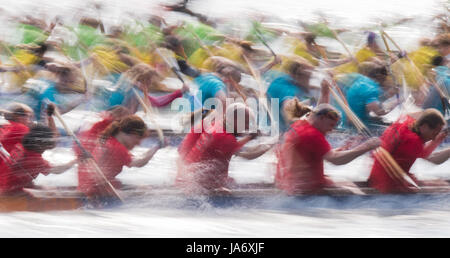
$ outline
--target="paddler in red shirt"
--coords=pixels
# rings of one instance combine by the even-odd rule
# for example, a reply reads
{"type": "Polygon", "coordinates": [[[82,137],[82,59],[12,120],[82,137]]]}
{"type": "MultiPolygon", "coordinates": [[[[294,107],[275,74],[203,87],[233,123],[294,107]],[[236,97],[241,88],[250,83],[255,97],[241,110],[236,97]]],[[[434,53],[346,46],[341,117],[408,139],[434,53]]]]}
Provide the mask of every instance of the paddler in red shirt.
{"type": "MultiPolygon", "coordinates": [[[[256,134],[246,134],[245,131],[249,130],[251,124],[254,119],[254,114],[244,103],[233,103],[227,107],[222,119],[216,119],[208,129],[203,122],[203,128],[199,132],[192,130],[185,138],[179,147],[178,172],[176,178],[176,185],[181,188],[187,193],[192,194],[206,194],[219,193],[226,194],[230,193],[229,187],[233,187],[234,181],[228,174],[229,163],[233,155],[239,156],[248,159],[254,159],[260,156],[269,150],[273,146],[268,144],[262,144],[251,147],[243,146],[258,135],[256,134]],[[242,124],[237,121],[243,117],[242,124]],[[239,136],[245,136],[238,140],[239,136]],[[239,124],[244,125],[243,129],[239,124]]],[[[207,116],[204,121],[208,120],[207,116]]]]}
{"type": "MultiPolygon", "coordinates": [[[[130,110],[123,106],[117,105],[101,113],[102,120],[95,123],[87,130],[81,132],[78,136],[83,147],[90,153],[95,147],[99,139],[101,134],[109,125],[115,121],[119,121],[123,118],[127,116],[131,115],[130,110]]],[[[74,151],[79,158],[82,154],[82,153],[78,146],[74,145],[74,151]]]]}
{"type": "Polygon", "coordinates": [[[10,154],[9,161],[5,162],[0,165],[0,194],[15,194],[22,193],[23,188],[27,187],[28,188],[33,187],[33,180],[40,174],[46,175],[51,174],[59,174],[71,168],[77,161],[73,160],[67,163],[59,165],[52,165],[45,159],[41,156],[45,151],[55,147],[54,130],[44,125],[39,124],[32,127],[28,133],[23,138],[21,144],[16,144],[10,154]]]}
{"type": "MultiPolygon", "coordinates": [[[[150,149],[141,157],[137,158],[133,157],[130,151],[142,141],[148,134],[147,126],[141,118],[135,115],[129,115],[120,120],[112,123],[102,132],[100,142],[96,145],[91,154],[108,181],[116,188],[120,188],[121,184],[115,177],[122,172],[124,166],[131,167],[142,167],[146,165],[161,146],[161,144],[150,149]]],[[[91,198],[95,198],[112,197],[104,179],[96,174],[93,167],[86,162],[79,164],[78,172],[79,190],[91,198]]]]}
{"type": "Polygon", "coordinates": [[[276,152],[278,160],[275,181],[276,186],[281,189],[289,195],[304,194],[319,194],[323,193],[323,188],[336,185],[324,175],[324,160],[332,163],[335,165],[342,165],[347,163],[367,152],[379,146],[380,142],[379,138],[372,138],[350,150],[332,149],[326,138],[326,134],[333,130],[340,118],[339,112],[332,106],[328,104],[320,104],[313,110],[305,120],[299,120],[293,123],[290,129],[284,134],[284,138],[276,152]]]}
{"type": "Polygon", "coordinates": [[[9,123],[3,126],[0,130],[0,143],[4,147],[6,151],[11,152],[16,144],[20,143],[25,135],[29,132],[29,128],[32,124],[33,118],[34,117],[33,110],[28,106],[24,104],[20,103],[13,103],[8,109],[7,111],[4,111],[4,117],[9,123]]]}
{"type": "MultiPolygon", "coordinates": [[[[421,182],[416,179],[413,174],[410,173],[410,169],[417,158],[422,158],[436,164],[440,164],[448,160],[450,153],[450,148],[439,151],[433,152],[446,137],[448,132],[442,130],[446,123],[444,118],[438,110],[434,109],[426,109],[423,112],[412,114],[402,118],[386,129],[381,138],[382,142],[381,147],[385,149],[406,174],[420,186],[421,182]]],[[[413,192],[414,188],[406,182],[390,176],[390,174],[383,166],[378,159],[375,159],[368,181],[370,186],[378,190],[383,193],[413,192]]]]}

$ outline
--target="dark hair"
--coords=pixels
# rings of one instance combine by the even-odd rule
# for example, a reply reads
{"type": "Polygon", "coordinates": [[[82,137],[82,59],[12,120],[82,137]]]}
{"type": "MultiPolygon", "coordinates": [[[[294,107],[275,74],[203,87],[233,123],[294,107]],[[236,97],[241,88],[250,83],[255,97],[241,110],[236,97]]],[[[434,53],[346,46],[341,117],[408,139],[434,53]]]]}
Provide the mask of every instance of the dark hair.
{"type": "Polygon", "coordinates": [[[435,109],[431,108],[423,111],[423,112],[420,116],[414,123],[412,126],[412,131],[419,135],[420,135],[420,133],[419,128],[423,125],[425,124],[432,129],[434,129],[441,125],[445,125],[445,119],[439,111],[435,109]]]}
{"type": "Polygon", "coordinates": [[[301,88],[304,92],[309,92],[309,88],[304,85],[299,84],[296,80],[296,78],[303,77],[308,76],[306,77],[311,77],[311,71],[314,67],[310,65],[305,62],[301,61],[288,61],[287,68],[287,72],[294,80],[291,82],[301,88]]]}
{"type": "Polygon", "coordinates": [[[113,137],[119,133],[119,132],[123,132],[127,134],[134,134],[143,137],[147,134],[147,127],[145,123],[139,116],[135,115],[130,115],[125,117],[119,121],[116,121],[112,123],[102,132],[100,137],[102,142],[106,141],[108,138],[113,137]]]}
{"type": "Polygon", "coordinates": [[[431,62],[433,66],[439,66],[443,65],[444,60],[442,56],[435,56],[432,58],[432,62],[431,62]]]}
{"type": "Polygon", "coordinates": [[[28,150],[40,153],[44,152],[45,150],[53,148],[55,145],[54,136],[54,132],[47,126],[41,124],[37,124],[31,128],[29,132],[25,135],[22,141],[22,144],[25,149],[28,150]]]}
{"type": "Polygon", "coordinates": [[[34,49],[33,51],[36,55],[41,56],[48,50],[49,46],[45,43],[41,43],[38,48],[34,49]]]}
{"type": "Polygon", "coordinates": [[[165,37],[165,42],[161,45],[164,47],[171,50],[176,50],[177,48],[177,47],[181,46],[181,42],[179,38],[175,36],[171,35],[165,37]]]}
{"type": "Polygon", "coordinates": [[[316,35],[313,34],[313,33],[310,33],[306,34],[304,38],[307,43],[310,44],[315,44],[315,41],[316,35]]]}
{"type": "Polygon", "coordinates": [[[365,62],[361,62],[358,67],[358,71],[362,74],[373,79],[376,79],[378,76],[383,75],[381,76],[386,76],[388,75],[387,68],[383,65],[372,62],[367,61],[365,62]]]}
{"type": "Polygon", "coordinates": [[[98,28],[101,24],[101,21],[95,18],[87,17],[82,17],[79,23],[83,25],[89,26],[94,28],[98,28]]]}
{"type": "Polygon", "coordinates": [[[241,79],[241,72],[235,67],[231,65],[226,65],[218,67],[217,72],[218,73],[225,76],[231,76],[231,77],[234,81],[239,82],[241,79]]]}
{"type": "Polygon", "coordinates": [[[312,114],[313,114],[317,117],[324,116],[326,117],[337,121],[338,120],[342,117],[341,116],[338,110],[329,104],[323,103],[324,104],[320,104],[312,110],[312,114]]]}

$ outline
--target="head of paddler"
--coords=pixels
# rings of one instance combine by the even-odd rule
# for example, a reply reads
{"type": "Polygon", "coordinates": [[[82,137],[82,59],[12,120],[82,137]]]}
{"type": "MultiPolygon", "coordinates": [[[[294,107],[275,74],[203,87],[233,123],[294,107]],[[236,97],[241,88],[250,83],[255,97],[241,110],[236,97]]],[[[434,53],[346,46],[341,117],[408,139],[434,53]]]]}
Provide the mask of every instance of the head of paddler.
{"type": "Polygon", "coordinates": [[[445,60],[442,56],[438,55],[439,56],[434,56],[432,59],[431,64],[433,67],[437,66],[441,66],[445,65],[445,60]]]}
{"type": "Polygon", "coordinates": [[[421,137],[421,139],[425,142],[436,139],[435,138],[442,130],[446,126],[446,122],[441,112],[436,109],[431,108],[423,111],[418,118],[412,125],[411,130],[421,137]]]}
{"type": "Polygon", "coordinates": [[[34,54],[40,57],[42,57],[50,47],[47,43],[44,42],[40,44],[34,49],[32,51],[34,54]]]}
{"type": "Polygon", "coordinates": [[[221,76],[223,80],[227,85],[231,83],[239,83],[241,80],[241,71],[234,66],[228,65],[224,65],[226,66],[221,66],[218,70],[217,68],[217,73],[221,76]]]}
{"type": "Polygon", "coordinates": [[[55,148],[56,143],[54,137],[54,133],[51,128],[45,125],[39,124],[31,127],[29,132],[25,135],[22,141],[22,145],[24,149],[38,153],[42,153],[47,150],[55,148]]]}
{"type": "Polygon", "coordinates": [[[184,50],[184,48],[179,37],[178,37],[174,35],[167,35],[169,36],[165,36],[164,41],[162,44],[162,47],[166,48],[171,50],[179,56],[183,57],[186,61],[187,60],[187,56],[184,50]]]}
{"type": "Polygon", "coordinates": [[[219,56],[213,56],[208,58],[203,62],[202,66],[204,67],[208,67],[208,71],[209,70],[216,73],[220,77],[224,80],[231,78],[236,82],[240,82],[241,78],[241,74],[245,69],[239,64],[225,57],[219,56]]]}
{"type": "Polygon", "coordinates": [[[446,56],[450,54],[450,33],[445,33],[437,36],[432,40],[431,45],[437,49],[442,56],[446,56]]]}
{"type": "Polygon", "coordinates": [[[106,110],[107,111],[103,114],[102,114],[104,118],[109,118],[115,121],[119,121],[125,117],[132,115],[131,111],[127,108],[123,106],[119,105],[116,105],[106,110]]]}
{"type": "Polygon", "coordinates": [[[123,28],[120,26],[114,25],[109,28],[109,32],[106,36],[113,38],[119,38],[121,37],[123,32],[123,28]]]}
{"type": "Polygon", "coordinates": [[[305,33],[303,37],[304,37],[305,42],[309,45],[313,45],[316,44],[315,39],[316,39],[316,35],[313,33],[305,33]]]}
{"type": "Polygon", "coordinates": [[[132,84],[140,89],[140,90],[145,91],[151,88],[152,85],[157,83],[161,81],[163,79],[162,78],[156,70],[149,65],[144,63],[140,63],[135,65],[124,73],[124,74],[131,84],[132,84]]]}
{"type": "Polygon", "coordinates": [[[145,123],[139,116],[134,115],[130,115],[112,123],[102,132],[101,137],[101,141],[106,141],[111,137],[115,137],[117,141],[123,145],[129,150],[133,149],[135,146],[139,145],[141,141],[149,135],[148,129],[145,123]]]}
{"type": "Polygon", "coordinates": [[[388,74],[387,69],[383,62],[374,62],[368,61],[366,62],[362,62],[358,64],[358,69],[359,73],[364,75],[376,81],[381,84],[386,80],[388,74]]]}
{"type": "Polygon", "coordinates": [[[87,26],[94,28],[99,28],[101,25],[101,21],[98,19],[91,17],[82,17],[80,20],[79,24],[87,26]]]}
{"type": "Polygon", "coordinates": [[[288,60],[286,63],[285,69],[288,74],[292,77],[293,81],[297,86],[301,87],[304,91],[308,92],[309,90],[309,82],[311,78],[314,68],[315,67],[307,63],[307,61],[304,61],[297,58],[298,59],[292,60],[288,60]]]}
{"type": "Polygon", "coordinates": [[[305,115],[311,112],[311,107],[310,107],[304,103],[301,102],[297,97],[293,97],[293,98],[288,99],[283,102],[283,110],[282,114],[283,114],[285,120],[289,123],[294,122],[294,121],[299,119],[305,115]]]}
{"type": "Polygon", "coordinates": [[[368,31],[367,40],[367,47],[368,47],[373,51],[377,53],[380,51],[380,48],[377,42],[378,37],[377,34],[371,31],[368,31]]]}
{"type": "Polygon", "coordinates": [[[226,111],[224,117],[224,125],[227,132],[235,135],[236,136],[242,136],[246,134],[251,133],[252,131],[256,132],[256,122],[255,115],[252,109],[251,109],[243,103],[237,102],[227,106],[226,111]]]}
{"type": "Polygon", "coordinates": [[[381,98],[385,100],[390,98],[399,92],[399,87],[396,82],[392,76],[388,75],[387,65],[385,62],[377,60],[378,61],[370,61],[362,62],[358,64],[358,72],[363,75],[368,77],[377,82],[380,86],[382,90],[381,98]]]}
{"type": "Polygon", "coordinates": [[[23,124],[27,126],[31,126],[33,121],[34,115],[34,113],[32,109],[28,105],[21,103],[13,103],[9,105],[9,107],[4,112],[4,118],[9,121],[13,121],[14,122],[23,124]]]}
{"type": "Polygon", "coordinates": [[[332,131],[340,120],[341,116],[339,112],[336,108],[329,104],[320,104],[314,108],[308,117],[308,122],[314,127],[324,134],[332,131]]]}
{"type": "Polygon", "coordinates": [[[166,24],[165,20],[160,16],[156,15],[150,15],[149,19],[148,17],[148,22],[153,25],[159,28],[164,24],[166,24]]]}
{"type": "Polygon", "coordinates": [[[49,47],[47,43],[43,42],[38,44],[33,43],[27,44],[20,44],[15,47],[22,49],[23,49],[39,57],[42,57],[49,47]]]}
{"type": "Polygon", "coordinates": [[[83,75],[81,69],[73,65],[68,63],[58,62],[50,62],[45,65],[46,69],[54,74],[56,78],[56,82],[55,87],[60,93],[67,93],[76,92],[83,93],[85,90],[85,80],[83,75]]]}

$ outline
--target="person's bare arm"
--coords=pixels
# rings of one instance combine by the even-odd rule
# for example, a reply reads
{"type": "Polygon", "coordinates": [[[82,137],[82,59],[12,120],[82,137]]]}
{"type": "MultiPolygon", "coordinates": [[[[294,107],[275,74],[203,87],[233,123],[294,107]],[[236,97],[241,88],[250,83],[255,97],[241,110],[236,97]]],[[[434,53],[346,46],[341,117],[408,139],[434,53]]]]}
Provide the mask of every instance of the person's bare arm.
{"type": "Polygon", "coordinates": [[[140,158],[133,159],[129,166],[130,167],[140,167],[138,168],[145,166],[152,158],[159,149],[160,149],[161,145],[157,145],[149,150],[140,158]]]}
{"type": "Polygon", "coordinates": [[[71,167],[77,163],[77,159],[75,159],[67,163],[61,165],[53,166],[52,167],[49,172],[49,173],[54,174],[60,174],[71,168],[71,167]]]}
{"type": "Polygon", "coordinates": [[[335,165],[341,165],[346,164],[370,150],[377,148],[380,144],[380,140],[379,139],[374,137],[350,150],[342,150],[334,149],[329,151],[324,157],[325,160],[334,164],[335,165]]]}
{"type": "Polygon", "coordinates": [[[436,148],[441,144],[443,140],[447,137],[448,133],[447,131],[442,131],[444,132],[439,133],[434,140],[430,141],[429,142],[425,144],[422,156],[423,157],[427,159],[436,148]]]}
{"type": "Polygon", "coordinates": [[[276,55],[273,59],[260,68],[259,67],[259,72],[261,75],[265,73],[271,69],[273,67],[278,64],[281,64],[282,60],[277,56],[276,55]]]}
{"type": "Polygon", "coordinates": [[[260,144],[260,145],[249,147],[245,147],[241,148],[241,150],[234,155],[241,157],[242,157],[246,159],[255,159],[261,156],[273,147],[274,144],[260,144]]]}
{"type": "Polygon", "coordinates": [[[378,116],[386,115],[389,111],[384,109],[379,101],[375,101],[366,105],[366,110],[369,112],[373,112],[378,116]]]}
{"type": "Polygon", "coordinates": [[[427,160],[435,164],[441,164],[448,160],[450,157],[450,147],[440,151],[437,151],[429,155],[426,159],[427,160]]]}

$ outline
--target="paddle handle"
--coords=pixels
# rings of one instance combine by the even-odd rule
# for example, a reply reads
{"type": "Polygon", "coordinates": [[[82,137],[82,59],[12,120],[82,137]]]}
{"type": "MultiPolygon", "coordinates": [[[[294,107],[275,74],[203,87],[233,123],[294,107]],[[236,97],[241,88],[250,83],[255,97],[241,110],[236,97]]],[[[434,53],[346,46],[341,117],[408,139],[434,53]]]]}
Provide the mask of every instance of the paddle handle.
{"type": "Polygon", "coordinates": [[[400,166],[390,154],[389,152],[382,147],[378,147],[375,151],[377,159],[379,160],[381,164],[385,164],[384,168],[394,179],[396,178],[413,186],[418,189],[420,189],[420,188],[415,182],[400,166]]]}
{"type": "Polygon", "coordinates": [[[333,96],[337,102],[349,119],[361,133],[368,137],[372,137],[372,133],[370,131],[364,124],[351,109],[348,104],[348,103],[345,102],[333,88],[330,88],[330,91],[333,96]]]}
{"type": "Polygon", "coordinates": [[[348,48],[346,44],[341,40],[337,33],[333,30],[331,30],[336,40],[343,46],[346,51],[350,56],[353,60],[357,60],[356,59],[352,53],[348,48]]]}
{"type": "Polygon", "coordinates": [[[12,161],[13,161],[13,160],[9,152],[5,149],[1,143],[0,144],[0,157],[4,162],[8,163],[12,161]]]}
{"type": "Polygon", "coordinates": [[[261,77],[261,76],[254,68],[251,62],[246,56],[244,53],[242,56],[246,62],[253,77],[256,81],[258,83],[259,89],[260,101],[262,102],[262,106],[265,108],[268,113],[270,120],[273,121],[273,116],[271,111],[268,106],[267,101],[266,103],[267,99],[265,97],[265,91],[263,88],[263,83],[261,77]]]}
{"type": "Polygon", "coordinates": [[[141,105],[144,109],[145,113],[146,113],[153,124],[155,124],[159,139],[160,139],[162,145],[164,142],[164,136],[162,130],[156,122],[150,115],[154,113],[150,108],[139,95],[137,91],[134,88],[132,89],[136,97],[141,105]]]}
{"type": "Polygon", "coordinates": [[[201,48],[203,48],[207,53],[210,57],[214,56],[214,55],[211,51],[203,42],[195,32],[196,31],[194,31],[189,27],[185,26],[182,28],[184,28],[191,33],[198,42],[200,44],[201,48]]]}
{"type": "Polygon", "coordinates": [[[271,53],[274,57],[277,57],[276,53],[273,50],[267,43],[263,38],[261,33],[255,26],[256,35],[263,45],[266,46],[271,53]]]}

